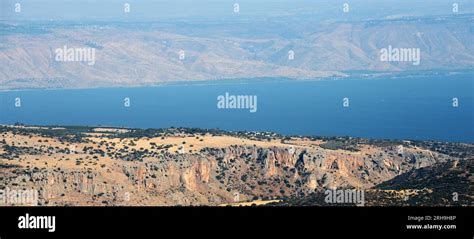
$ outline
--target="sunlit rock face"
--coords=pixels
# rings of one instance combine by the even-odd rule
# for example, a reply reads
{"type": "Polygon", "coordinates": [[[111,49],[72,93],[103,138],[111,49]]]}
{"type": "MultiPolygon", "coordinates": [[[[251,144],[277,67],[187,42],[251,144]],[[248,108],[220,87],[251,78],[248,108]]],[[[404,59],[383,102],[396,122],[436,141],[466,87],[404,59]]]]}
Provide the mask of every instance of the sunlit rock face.
{"type": "Polygon", "coordinates": [[[277,136],[271,141],[232,135],[208,136],[185,135],[174,131],[173,135],[140,138],[86,137],[79,142],[67,142],[68,138],[42,136],[16,130],[14,138],[10,128],[4,128],[0,142],[1,167],[0,175],[6,187],[17,187],[34,188],[39,190],[39,205],[217,205],[235,202],[236,198],[241,201],[302,196],[327,189],[344,188],[368,189],[409,172],[449,161],[459,160],[457,151],[461,150],[466,158],[472,153],[472,145],[464,144],[446,143],[443,149],[445,153],[431,150],[422,143],[384,141],[368,143],[362,139],[343,140],[341,144],[334,144],[335,140],[312,140],[304,137],[283,140],[277,136]],[[179,145],[171,142],[189,142],[188,152],[178,152],[179,145]],[[74,153],[65,149],[76,143],[74,153]],[[403,154],[399,151],[403,144],[403,154]]]}

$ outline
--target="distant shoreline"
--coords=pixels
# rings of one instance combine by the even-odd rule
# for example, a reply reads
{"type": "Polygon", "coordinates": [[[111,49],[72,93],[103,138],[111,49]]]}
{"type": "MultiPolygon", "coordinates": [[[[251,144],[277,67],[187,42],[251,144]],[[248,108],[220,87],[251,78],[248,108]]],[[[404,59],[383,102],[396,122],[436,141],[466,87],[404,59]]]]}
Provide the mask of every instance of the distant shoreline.
{"type": "Polygon", "coordinates": [[[243,78],[238,78],[220,79],[214,80],[210,79],[204,80],[186,80],[180,81],[158,82],[156,84],[144,85],[119,86],[101,87],[102,86],[94,87],[75,87],[53,88],[30,88],[8,89],[0,89],[0,93],[9,92],[43,91],[72,90],[89,90],[112,89],[126,89],[149,88],[173,86],[189,86],[187,85],[200,86],[218,85],[229,84],[242,84],[263,83],[268,82],[272,83],[281,82],[296,82],[319,81],[350,80],[359,80],[382,79],[405,77],[428,76],[450,75],[461,74],[474,74],[474,69],[445,70],[442,69],[438,70],[405,71],[394,72],[392,71],[383,72],[375,71],[351,71],[341,72],[348,76],[334,77],[324,77],[308,79],[299,78],[277,77],[265,77],[243,78]]]}

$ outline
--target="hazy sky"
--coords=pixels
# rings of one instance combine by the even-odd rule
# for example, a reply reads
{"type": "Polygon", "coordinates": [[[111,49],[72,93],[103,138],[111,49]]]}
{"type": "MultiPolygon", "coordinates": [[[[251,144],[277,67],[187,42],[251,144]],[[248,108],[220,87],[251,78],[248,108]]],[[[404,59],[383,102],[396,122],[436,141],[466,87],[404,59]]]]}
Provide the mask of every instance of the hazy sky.
{"type": "MultiPolygon", "coordinates": [[[[241,16],[263,16],[308,14],[330,19],[344,17],[341,13],[343,3],[348,2],[350,6],[350,15],[360,18],[379,18],[402,15],[428,15],[451,14],[453,1],[447,0],[321,0],[196,0],[126,0],[122,1],[114,0],[1,0],[1,20],[13,20],[38,19],[47,20],[51,19],[64,20],[84,20],[91,19],[120,20],[149,20],[179,17],[204,17],[213,18],[234,16],[233,7],[234,3],[239,3],[241,16]],[[131,12],[126,15],[123,11],[123,3],[131,3],[131,12]],[[17,2],[22,4],[21,13],[15,13],[14,9],[17,2]]],[[[472,13],[474,9],[474,0],[455,0],[460,5],[459,13],[472,13]]]]}

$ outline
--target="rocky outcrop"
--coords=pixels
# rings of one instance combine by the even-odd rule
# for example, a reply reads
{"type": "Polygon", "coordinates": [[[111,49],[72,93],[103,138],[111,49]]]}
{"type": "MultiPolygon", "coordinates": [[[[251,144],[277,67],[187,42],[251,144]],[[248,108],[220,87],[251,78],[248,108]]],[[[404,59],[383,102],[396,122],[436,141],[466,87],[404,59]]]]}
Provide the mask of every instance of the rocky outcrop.
{"type": "Polygon", "coordinates": [[[45,168],[41,169],[2,169],[1,173],[7,186],[19,185],[37,188],[40,192],[40,205],[86,205],[90,204],[129,205],[185,205],[206,204],[214,205],[233,201],[237,192],[240,196],[240,200],[246,200],[256,197],[276,197],[306,194],[327,188],[348,187],[369,188],[409,171],[442,162],[453,158],[443,154],[415,148],[405,148],[403,155],[397,153],[397,148],[376,148],[366,152],[354,152],[343,150],[331,150],[318,147],[271,147],[265,148],[253,146],[236,145],[223,148],[204,148],[199,153],[187,154],[164,154],[134,162],[116,160],[114,167],[106,168],[108,172],[98,170],[66,169],[45,168]]]}

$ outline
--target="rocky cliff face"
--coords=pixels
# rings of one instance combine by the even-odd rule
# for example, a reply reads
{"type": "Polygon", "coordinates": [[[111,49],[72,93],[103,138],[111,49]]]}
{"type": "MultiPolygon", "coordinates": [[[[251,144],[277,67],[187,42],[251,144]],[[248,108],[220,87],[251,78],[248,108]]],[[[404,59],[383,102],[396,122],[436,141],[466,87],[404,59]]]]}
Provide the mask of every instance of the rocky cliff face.
{"type": "Polygon", "coordinates": [[[356,152],[325,149],[317,146],[301,147],[263,147],[239,145],[233,145],[223,148],[203,148],[199,153],[185,154],[163,154],[156,157],[148,157],[138,161],[115,160],[108,166],[96,169],[92,168],[87,169],[59,167],[30,168],[20,167],[1,168],[0,173],[4,186],[34,188],[40,191],[40,205],[215,205],[237,201],[243,201],[259,198],[277,198],[283,196],[304,195],[321,189],[348,187],[369,188],[411,170],[432,165],[453,158],[447,155],[416,148],[406,147],[402,155],[396,147],[372,147],[356,152]]]}

